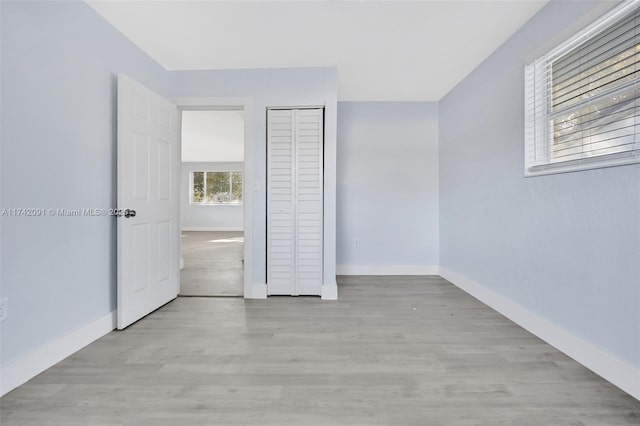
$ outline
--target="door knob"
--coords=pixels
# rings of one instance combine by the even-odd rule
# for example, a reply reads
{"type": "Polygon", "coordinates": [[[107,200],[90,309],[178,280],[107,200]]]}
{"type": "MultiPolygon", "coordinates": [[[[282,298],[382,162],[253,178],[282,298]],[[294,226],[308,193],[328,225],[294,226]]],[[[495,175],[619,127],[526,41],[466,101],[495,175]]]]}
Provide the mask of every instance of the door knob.
{"type": "Polygon", "coordinates": [[[136,216],[136,212],[135,210],[125,209],[124,213],[124,217],[127,218],[134,217],[136,216]]]}

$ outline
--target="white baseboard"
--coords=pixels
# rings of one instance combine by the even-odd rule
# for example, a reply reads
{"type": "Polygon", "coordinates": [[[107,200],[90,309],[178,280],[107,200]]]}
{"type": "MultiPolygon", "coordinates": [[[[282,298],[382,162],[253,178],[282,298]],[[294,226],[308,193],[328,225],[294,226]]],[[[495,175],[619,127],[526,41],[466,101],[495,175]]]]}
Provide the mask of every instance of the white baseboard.
{"type": "Polygon", "coordinates": [[[439,271],[439,267],[436,265],[337,265],[336,268],[337,275],[438,275],[439,271]]]}
{"type": "Polygon", "coordinates": [[[0,370],[0,397],[26,382],[37,375],[116,328],[116,310],[77,330],[44,345],[32,352],[9,364],[0,370]]]}
{"type": "Polygon", "coordinates": [[[217,232],[226,231],[241,232],[245,230],[241,227],[192,227],[188,226],[186,227],[181,227],[181,231],[188,231],[186,232],[195,231],[219,231],[217,232]]]}
{"type": "Polygon", "coordinates": [[[267,284],[254,284],[250,286],[245,286],[244,291],[244,299],[267,299],[267,284]]]}
{"type": "Polygon", "coordinates": [[[321,299],[324,300],[337,300],[338,298],[338,289],[337,284],[338,283],[335,282],[331,283],[325,283],[322,285],[321,292],[321,299]]]}
{"type": "Polygon", "coordinates": [[[640,400],[640,369],[630,365],[589,342],[582,339],[570,333],[547,320],[529,311],[520,305],[498,294],[486,287],[463,275],[440,266],[440,275],[450,282],[527,330],[634,397],[640,400]]]}

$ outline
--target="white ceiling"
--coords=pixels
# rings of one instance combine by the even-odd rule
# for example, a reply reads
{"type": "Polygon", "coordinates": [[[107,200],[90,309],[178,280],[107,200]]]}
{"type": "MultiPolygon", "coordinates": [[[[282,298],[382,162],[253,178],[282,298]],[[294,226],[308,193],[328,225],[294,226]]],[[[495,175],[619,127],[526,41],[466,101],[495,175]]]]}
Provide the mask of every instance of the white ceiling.
{"type": "Polygon", "coordinates": [[[182,111],[182,162],[242,162],[244,157],[244,120],[242,111],[182,111]]]}
{"type": "Polygon", "coordinates": [[[549,0],[519,0],[365,1],[318,0],[314,1],[216,1],[195,1],[185,0],[163,1],[144,0],[140,1],[88,1],[91,6],[136,44],[169,70],[205,69],[264,68],[338,66],[338,95],[340,100],[375,101],[438,101],[542,7],[549,0]]]}

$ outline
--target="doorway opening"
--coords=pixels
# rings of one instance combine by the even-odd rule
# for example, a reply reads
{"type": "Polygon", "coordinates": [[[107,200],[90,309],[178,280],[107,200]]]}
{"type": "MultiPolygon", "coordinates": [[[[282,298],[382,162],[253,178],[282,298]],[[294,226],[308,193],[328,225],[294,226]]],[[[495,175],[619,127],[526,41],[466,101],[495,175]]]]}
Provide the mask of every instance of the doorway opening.
{"type": "Polygon", "coordinates": [[[181,129],[180,213],[181,229],[181,277],[180,296],[203,297],[242,297],[244,293],[244,221],[245,183],[244,168],[245,119],[243,109],[236,107],[207,110],[183,110],[181,129]]]}

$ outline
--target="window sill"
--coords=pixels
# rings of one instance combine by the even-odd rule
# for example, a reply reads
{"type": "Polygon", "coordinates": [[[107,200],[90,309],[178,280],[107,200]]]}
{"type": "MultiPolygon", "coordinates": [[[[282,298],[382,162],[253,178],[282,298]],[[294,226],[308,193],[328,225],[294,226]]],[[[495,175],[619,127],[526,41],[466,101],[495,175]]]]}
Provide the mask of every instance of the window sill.
{"type": "Polygon", "coordinates": [[[564,173],[587,170],[612,167],[626,165],[636,164],[640,163],[640,150],[636,150],[603,156],[593,157],[577,160],[525,167],[524,177],[530,177],[564,173]]]}
{"type": "Polygon", "coordinates": [[[239,206],[243,206],[243,203],[192,203],[191,201],[190,206],[201,207],[220,207],[239,206]]]}

